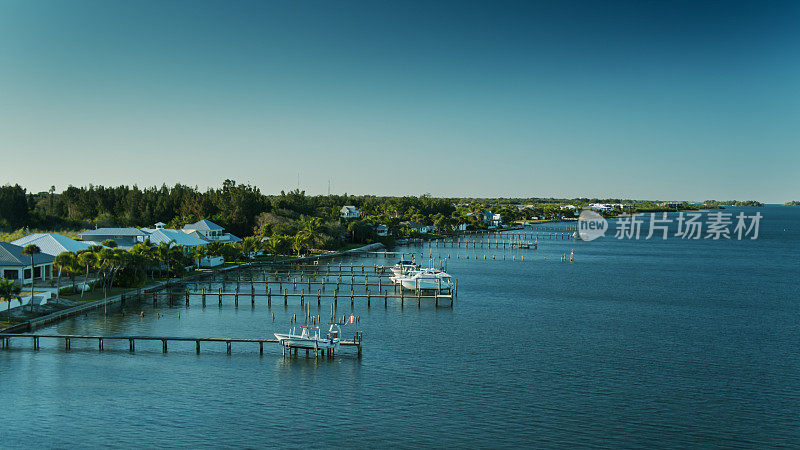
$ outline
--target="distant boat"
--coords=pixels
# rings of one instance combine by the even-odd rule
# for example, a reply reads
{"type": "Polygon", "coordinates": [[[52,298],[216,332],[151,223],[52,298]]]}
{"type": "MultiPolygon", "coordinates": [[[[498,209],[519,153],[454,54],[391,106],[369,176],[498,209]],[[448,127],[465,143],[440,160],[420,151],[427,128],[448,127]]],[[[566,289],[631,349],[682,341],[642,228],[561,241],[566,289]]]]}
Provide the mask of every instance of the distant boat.
{"type": "Polygon", "coordinates": [[[340,344],[341,327],[335,323],[331,323],[328,333],[325,337],[321,337],[319,327],[313,326],[300,326],[300,333],[294,326],[288,334],[273,333],[281,345],[292,348],[313,349],[338,349],[340,344]]]}
{"type": "Polygon", "coordinates": [[[437,269],[428,268],[412,272],[405,275],[390,277],[391,281],[405,289],[414,290],[429,290],[442,291],[446,292],[451,290],[454,286],[451,276],[445,272],[437,269]]]}

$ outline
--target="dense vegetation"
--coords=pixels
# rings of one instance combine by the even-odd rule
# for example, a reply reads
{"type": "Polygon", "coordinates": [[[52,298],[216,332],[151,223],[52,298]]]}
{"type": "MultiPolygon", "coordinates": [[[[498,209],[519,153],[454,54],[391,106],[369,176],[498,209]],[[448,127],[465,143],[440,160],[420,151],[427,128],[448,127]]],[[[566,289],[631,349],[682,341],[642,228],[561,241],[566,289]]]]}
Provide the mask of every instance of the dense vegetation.
{"type": "MultiPolygon", "coordinates": [[[[179,184],[172,187],[103,186],[69,187],[58,194],[54,186],[47,192],[29,193],[19,185],[0,186],[0,229],[10,233],[2,237],[8,240],[21,236],[32,230],[55,230],[71,236],[80,230],[98,227],[152,227],[155,222],[165,222],[170,229],[205,218],[214,221],[239,237],[252,236],[267,238],[279,253],[289,253],[299,238],[299,247],[332,250],[351,244],[377,241],[373,225],[386,224],[394,237],[414,236],[414,231],[400,225],[405,220],[436,227],[437,233],[449,233],[459,224],[467,224],[470,229],[486,228],[479,212],[486,209],[501,214],[504,223],[535,218],[542,219],[555,219],[573,214],[561,207],[568,204],[583,207],[596,203],[623,203],[633,205],[633,212],[664,211],[664,207],[657,202],[619,199],[578,198],[570,199],[546,198],[515,198],[493,199],[465,198],[434,198],[428,195],[399,197],[356,196],[350,195],[309,196],[298,190],[272,195],[264,195],[257,187],[226,180],[220,188],[203,190],[179,184]],[[362,213],[361,219],[347,221],[339,219],[339,211],[343,205],[355,205],[362,213]]],[[[684,203],[684,209],[693,207],[684,203]]]]}
{"type": "Polygon", "coordinates": [[[785,203],[786,206],[800,206],[800,201],[790,201],[785,203]]]}
{"type": "Polygon", "coordinates": [[[733,200],[727,201],[707,200],[704,203],[707,205],[722,206],[735,206],[740,207],[744,206],[757,207],[762,207],[765,205],[762,203],[754,200],[742,201],[733,200]]]}

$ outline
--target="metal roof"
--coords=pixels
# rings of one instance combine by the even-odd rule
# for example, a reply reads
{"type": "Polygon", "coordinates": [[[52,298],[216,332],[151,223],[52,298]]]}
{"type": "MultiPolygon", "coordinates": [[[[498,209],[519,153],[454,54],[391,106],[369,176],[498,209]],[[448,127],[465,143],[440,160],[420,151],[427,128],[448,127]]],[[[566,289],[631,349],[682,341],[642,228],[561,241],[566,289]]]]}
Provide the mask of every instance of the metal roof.
{"type": "Polygon", "coordinates": [[[35,244],[41,249],[42,253],[54,256],[67,251],[76,253],[93,245],[93,242],[82,241],[78,241],[56,233],[34,233],[11,242],[12,245],[23,246],[30,244],[35,244]]]}
{"type": "Polygon", "coordinates": [[[158,244],[163,242],[167,243],[172,242],[177,245],[180,245],[190,247],[202,246],[208,244],[208,241],[192,235],[183,232],[179,230],[169,229],[160,229],[152,232],[149,236],[150,242],[153,244],[158,244]]]}
{"type": "Polygon", "coordinates": [[[193,224],[187,224],[183,226],[183,229],[188,230],[199,230],[206,231],[223,230],[224,228],[206,219],[203,219],[193,224]]]}
{"type": "Polygon", "coordinates": [[[99,229],[85,231],[79,234],[82,238],[85,236],[107,236],[111,237],[134,236],[147,236],[148,234],[140,229],[136,228],[97,228],[99,229]]]}
{"type": "MultiPolygon", "coordinates": [[[[5,242],[0,242],[0,266],[30,266],[30,256],[21,254],[24,247],[5,242]]],[[[38,265],[52,263],[55,258],[49,254],[40,253],[33,256],[34,265],[38,265]]]]}

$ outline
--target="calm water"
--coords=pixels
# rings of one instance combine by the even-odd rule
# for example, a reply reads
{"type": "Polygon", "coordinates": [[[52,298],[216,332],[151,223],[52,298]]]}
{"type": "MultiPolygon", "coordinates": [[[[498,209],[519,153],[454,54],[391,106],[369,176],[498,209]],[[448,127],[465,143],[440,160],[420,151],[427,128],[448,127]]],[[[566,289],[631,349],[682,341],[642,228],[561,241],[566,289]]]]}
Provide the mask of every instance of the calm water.
{"type": "MultiPolygon", "coordinates": [[[[225,344],[206,344],[201,355],[194,355],[194,344],[171,344],[169,354],[160,354],[160,343],[137,343],[137,353],[127,353],[127,343],[106,343],[106,352],[97,352],[95,343],[75,343],[68,354],[57,341],[45,342],[36,354],[28,341],[18,340],[0,354],[0,392],[8,413],[0,423],[0,447],[15,448],[85,446],[255,447],[500,446],[687,446],[756,447],[800,444],[800,265],[800,208],[765,207],[758,241],[619,241],[608,237],[592,242],[540,240],[539,250],[521,250],[425,248],[424,253],[451,257],[447,270],[459,279],[459,294],[454,309],[395,302],[355,303],[366,345],[361,360],[344,348],[335,359],[282,358],[278,346],[268,346],[260,357],[256,345],[234,344],[232,356],[225,353],[225,344]],[[560,263],[560,254],[575,249],[575,263],[560,263]]],[[[274,301],[271,311],[260,298],[253,310],[245,297],[237,310],[229,300],[220,309],[213,298],[203,310],[197,297],[189,305],[129,305],[124,315],[117,308],[105,319],[101,312],[54,325],[39,332],[256,337],[288,329],[288,316],[302,313],[298,300],[274,301]]],[[[350,313],[349,301],[340,301],[338,313],[350,313]]],[[[391,261],[372,258],[355,263],[383,264],[391,261]]],[[[325,299],[319,314],[330,314],[325,299]]]]}

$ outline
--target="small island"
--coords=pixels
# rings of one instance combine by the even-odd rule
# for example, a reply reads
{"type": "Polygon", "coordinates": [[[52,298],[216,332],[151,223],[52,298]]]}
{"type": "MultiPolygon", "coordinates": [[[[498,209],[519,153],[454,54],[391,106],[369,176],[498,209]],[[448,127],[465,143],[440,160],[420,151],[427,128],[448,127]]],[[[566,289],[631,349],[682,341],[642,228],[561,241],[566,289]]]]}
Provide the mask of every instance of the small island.
{"type": "Polygon", "coordinates": [[[794,200],[796,201],[790,201],[785,203],[786,206],[800,206],[800,201],[794,200]]]}

